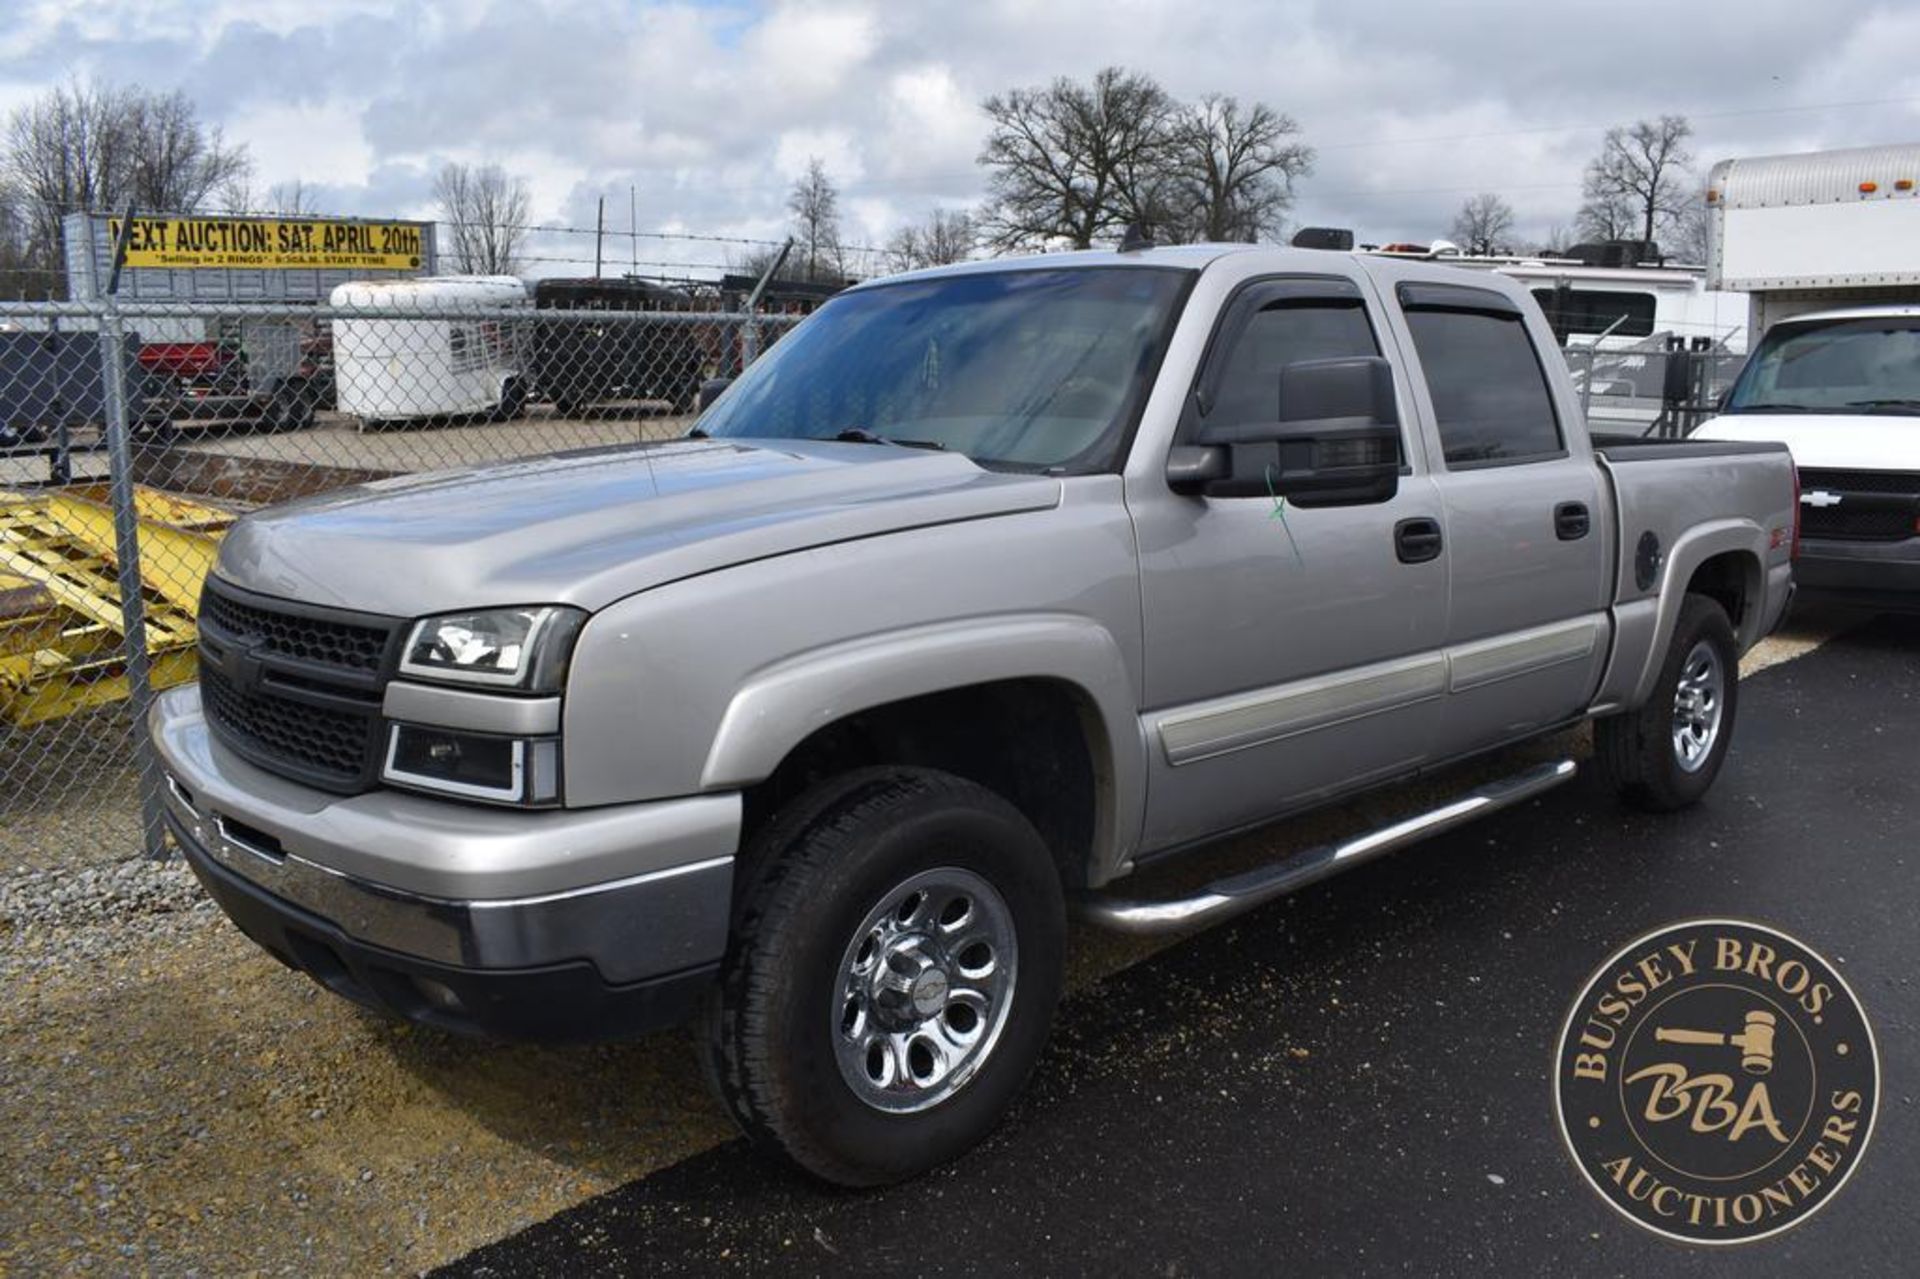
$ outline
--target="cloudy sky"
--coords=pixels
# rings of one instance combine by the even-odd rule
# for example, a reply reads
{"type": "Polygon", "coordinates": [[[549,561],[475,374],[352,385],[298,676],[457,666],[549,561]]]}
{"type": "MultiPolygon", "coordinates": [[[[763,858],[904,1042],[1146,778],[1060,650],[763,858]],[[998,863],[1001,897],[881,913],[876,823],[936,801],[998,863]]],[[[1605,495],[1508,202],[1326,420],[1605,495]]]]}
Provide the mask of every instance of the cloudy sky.
{"type": "MultiPolygon", "coordinates": [[[[1722,156],[1920,139],[1920,5],[1844,0],[1666,0],[1662,3],[1293,3],[1286,0],[881,0],[660,3],[566,0],[376,3],[342,0],[0,0],[0,112],[73,75],[183,90],[255,158],[257,189],[297,178],[318,189],[323,212],[431,216],[430,176],[444,160],[495,161],[529,178],[541,221],[591,227],[597,196],[608,196],[608,225],[625,230],[635,188],[640,230],[754,238],[783,233],[785,192],[810,156],[820,156],[843,191],[846,241],[877,245],[904,219],[979,200],[983,96],[1117,63],[1151,73],[1180,97],[1218,91],[1263,100],[1294,117],[1320,159],[1298,191],[1294,222],[1354,226],[1364,239],[1425,239],[1441,233],[1467,194],[1497,190],[1517,208],[1523,236],[1572,221],[1582,169],[1607,125],[1670,111],[1692,117],[1700,170],[1722,156]]],[[[737,249],[710,242],[641,239],[641,261],[723,265],[737,249]]],[[[592,261],[590,236],[547,235],[536,254],[592,261]]],[[[579,268],[557,259],[533,267],[540,275],[579,268]]],[[[631,257],[625,240],[609,243],[609,258],[631,257]]]]}

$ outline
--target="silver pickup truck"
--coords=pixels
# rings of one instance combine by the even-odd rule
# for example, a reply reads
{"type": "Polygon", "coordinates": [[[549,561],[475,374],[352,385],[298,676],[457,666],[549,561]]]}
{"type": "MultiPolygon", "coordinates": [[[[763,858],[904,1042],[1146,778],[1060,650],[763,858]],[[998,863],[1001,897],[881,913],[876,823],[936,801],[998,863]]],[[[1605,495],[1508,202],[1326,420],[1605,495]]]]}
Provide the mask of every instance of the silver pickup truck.
{"type": "Polygon", "coordinates": [[[1499,277],[1336,252],[1216,246],[984,262],[873,282],[834,299],[728,387],[684,439],[377,482],[249,516],[227,537],[201,606],[202,680],[161,697],[151,713],[173,838],[234,922],[272,954],[349,999],[446,1030],[531,1039],[618,1037],[690,1019],[720,1097],[747,1132],[825,1179],[871,1185],[911,1175],[964,1150],[994,1125],[1040,1054],[1060,986],[1068,911],[1101,925],[1148,932],[1202,925],[1566,779],[1573,761],[1534,765],[1407,821],[1167,900],[1121,891],[1135,869],[1227,834],[1594,717],[1597,765],[1632,803],[1663,810],[1695,802],[1715,779],[1735,725],[1737,660],[1787,606],[1797,502],[1789,456],[1775,445],[1590,441],[1546,323],[1522,289],[1499,277]]]}

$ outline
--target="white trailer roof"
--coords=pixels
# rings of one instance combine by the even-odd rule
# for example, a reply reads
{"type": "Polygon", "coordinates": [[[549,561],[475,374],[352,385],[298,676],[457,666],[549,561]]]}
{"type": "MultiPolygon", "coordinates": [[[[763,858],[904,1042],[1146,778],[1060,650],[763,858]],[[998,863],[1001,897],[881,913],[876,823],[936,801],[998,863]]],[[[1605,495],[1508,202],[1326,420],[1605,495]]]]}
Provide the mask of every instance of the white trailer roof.
{"type": "Polygon", "coordinates": [[[1891,290],[1908,297],[1920,279],[1920,143],[1724,160],[1711,170],[1707,194],[1710,232],[1709,287],[1755,293],[1891,290]]]}
{"type": "Polygon", "coordinates": [[[1860,201],[1862,183],[1873,183],[1881,197],[1912,193],[1920,182],[1920,142],[1724,160],[1714,165],[1708,179],[1709,199],[1730,210],[1860,201]],[[1904,193],[1896,185],[1903,180],[1910,184],[1904,193]]]}

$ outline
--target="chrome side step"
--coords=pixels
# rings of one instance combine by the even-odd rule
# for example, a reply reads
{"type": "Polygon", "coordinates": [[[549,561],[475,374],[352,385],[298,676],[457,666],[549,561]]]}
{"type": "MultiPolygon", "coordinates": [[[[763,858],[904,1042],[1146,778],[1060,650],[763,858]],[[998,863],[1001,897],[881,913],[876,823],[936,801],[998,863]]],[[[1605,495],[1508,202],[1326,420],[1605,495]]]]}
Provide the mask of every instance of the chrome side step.
{"type": "Polygon", "coordinates": [[[1323,845],[1300,852],[1276,864],[1215,881],[1195,896],[1167,901],[1130,900],[1099,895],[1082,898],[1075,906],[1079,917],[1098,926],[1136,935],[1155,935],[1216,924],[1365,861],[1532,798],[1571,779],[1577,770],[1573,760],[1558,760],[1482,786],[1445,805],[1338,844],[1323,845]]]}

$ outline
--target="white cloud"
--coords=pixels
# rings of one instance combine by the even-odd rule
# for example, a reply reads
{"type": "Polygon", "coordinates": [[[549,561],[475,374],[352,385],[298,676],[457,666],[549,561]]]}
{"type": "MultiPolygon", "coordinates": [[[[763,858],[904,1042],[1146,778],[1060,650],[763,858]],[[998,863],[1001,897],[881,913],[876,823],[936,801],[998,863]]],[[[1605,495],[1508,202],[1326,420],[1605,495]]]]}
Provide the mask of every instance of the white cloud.
{"type": "MultiPolygon", "coordinates": [[[[369,0],[27,0],[0,25],[0,111],[76,72],[186,91],[257,159],[257,187],[300,177],[348,212],[417,212],[429,207],[431,171],[447,158],[500,162],[530,179],[539,217],[590,226],[597,196],[608,196],[609,220],[624,228],[631,187],[643,227],[767,239],[783,233],[791,180],[817,154],[842,186],[847,238],[880,242],[897,222],[978,199],[984,184],[974,162],[987,128],[977,104],[988,94],[1119,63],[1154,75],[1181,97],[1220,91],[1267,102],[1297,119],[1320,161],[1300,187],[1295,221],[1354,226],[1366,239],[1421,238],[1441,233],[1466,194],[1496,189],[1518,208],[1523,235],[1572,220],[1582,169],[1606,125],[1669,111],[1693,112],[1700,168],[1723,155],[1912,138],[1920,129],[1914,102],[1795,111],[1810,104],[1920,97],[1920,13],[1884,0],[1828,0],[1815,16],[1803,0],[1616,0],[1604,10],[1566,10],[1526,0],[1457,4],[1340,5],[1290,0],[979,0],[950,6],[859,0],[659,0],[623,6],[599,0],[386,3],[369,0]]],[[[651,242],[652,257],[712,265],[730,250],[708,242],[651,242]]],[[[559,238],[553,254],[591,260],[591,238],[559,238]]]]}

